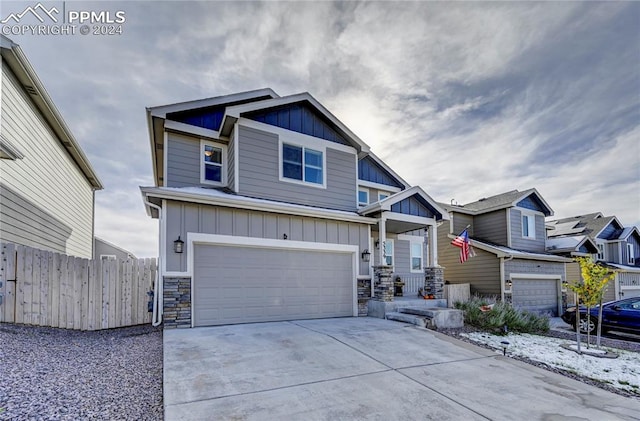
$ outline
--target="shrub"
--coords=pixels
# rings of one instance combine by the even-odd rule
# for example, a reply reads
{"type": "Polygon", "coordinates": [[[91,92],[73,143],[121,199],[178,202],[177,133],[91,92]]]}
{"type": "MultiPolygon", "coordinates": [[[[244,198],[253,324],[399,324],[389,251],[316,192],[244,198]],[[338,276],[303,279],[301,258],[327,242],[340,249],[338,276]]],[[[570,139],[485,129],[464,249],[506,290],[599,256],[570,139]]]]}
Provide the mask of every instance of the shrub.
{"type": "Polygon", "coordinates": [[[455,302],[455,308],[463,310],[465,323],[489,332],[498,334],[502,334],[506,333],[505,329],[510,332],[527,333],[532,333],[545,332],[549,330],[549,318],[524,311],[517,310],[509,304],[497,301],[494,299],[474,296],[468,301],[463,303],[459,302],[455,302]],[[486,311],[482,311],[481,307],[490,305],[493,304],[491,310],[486,311]]]}

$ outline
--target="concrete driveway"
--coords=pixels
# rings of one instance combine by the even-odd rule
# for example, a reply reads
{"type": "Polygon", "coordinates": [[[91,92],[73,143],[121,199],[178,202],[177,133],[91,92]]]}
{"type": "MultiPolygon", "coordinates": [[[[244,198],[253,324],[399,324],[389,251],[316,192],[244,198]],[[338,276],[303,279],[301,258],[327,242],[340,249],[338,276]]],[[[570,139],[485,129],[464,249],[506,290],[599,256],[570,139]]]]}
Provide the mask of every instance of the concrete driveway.
{"type": "Polygon", "coordinates": [[[356,420],[361,419],[384,420],[579,420],[619,420],[640,419],[640,400],[623,397],[499,355],[434,332],[400,323],[371,318],[344,318],[240,325],[164,331],[164,392],[165,420],[356,420]]]}

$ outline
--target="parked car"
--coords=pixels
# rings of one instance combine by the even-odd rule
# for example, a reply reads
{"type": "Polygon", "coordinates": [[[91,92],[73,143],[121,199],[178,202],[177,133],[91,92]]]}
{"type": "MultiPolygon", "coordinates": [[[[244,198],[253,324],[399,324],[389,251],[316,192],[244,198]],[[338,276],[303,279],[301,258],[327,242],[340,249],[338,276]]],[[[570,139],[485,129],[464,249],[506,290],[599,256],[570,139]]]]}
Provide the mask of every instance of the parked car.
{"type": "MultiPolygon", "coordinates": [[[[640,334],[640,297],[636,297],[609,302],[603,304],[602,315],[602,332],[612,330],[640,334]]],[[[585,307],[580,306],[580,330],[584,333],[595,333],[597,328],[597,323],[599,315],[599,305],[590,309],[590,323],[587,323],[587,312],[585,307]]],[[[561,317],[567,323],[576,328],[576,307],[569,307],[561,317]]]]}

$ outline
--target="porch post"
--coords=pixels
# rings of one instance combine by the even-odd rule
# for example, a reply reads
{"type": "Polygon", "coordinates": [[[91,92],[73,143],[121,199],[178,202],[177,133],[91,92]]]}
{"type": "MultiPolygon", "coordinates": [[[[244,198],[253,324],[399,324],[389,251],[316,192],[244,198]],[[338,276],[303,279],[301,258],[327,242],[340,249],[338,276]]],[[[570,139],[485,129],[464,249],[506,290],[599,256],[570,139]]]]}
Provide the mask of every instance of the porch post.
{"type": "Polygon", "coordinates": [[[434,222],[434,224],[428,227],[429,234],[428,238],[429,244],[428,243],[429,249],[429,266],[434,267],[438,267],[437,238],[437,226],[434,222]]]}
{"type": "Polygon", "coordinates": [[[378,251],[379,255],[379,265],[386,265],[385,253],[386,231],[386,217],[383,211],[380,216],[379,223],[379,247],[378,251]]]}

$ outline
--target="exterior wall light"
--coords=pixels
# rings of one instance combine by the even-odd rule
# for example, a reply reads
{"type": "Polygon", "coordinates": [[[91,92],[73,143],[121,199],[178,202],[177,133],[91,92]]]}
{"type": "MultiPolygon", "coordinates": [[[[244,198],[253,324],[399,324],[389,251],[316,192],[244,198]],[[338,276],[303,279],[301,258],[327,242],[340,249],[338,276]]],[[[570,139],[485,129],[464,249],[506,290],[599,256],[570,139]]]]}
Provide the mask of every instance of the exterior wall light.
{"type": "Polygon", "coordinates": [[[370,256],[371,254],[368,249],[365,249],[361,254],[362,260],[365,262],[370,262],[370,256]]]}
{"type": "Polygon", "coordinates": [[[184,243],[181,239],[180,235],[178,239],[174,241],[174,252],[177,253],[183,253],[183,249],[184,243]]]}

